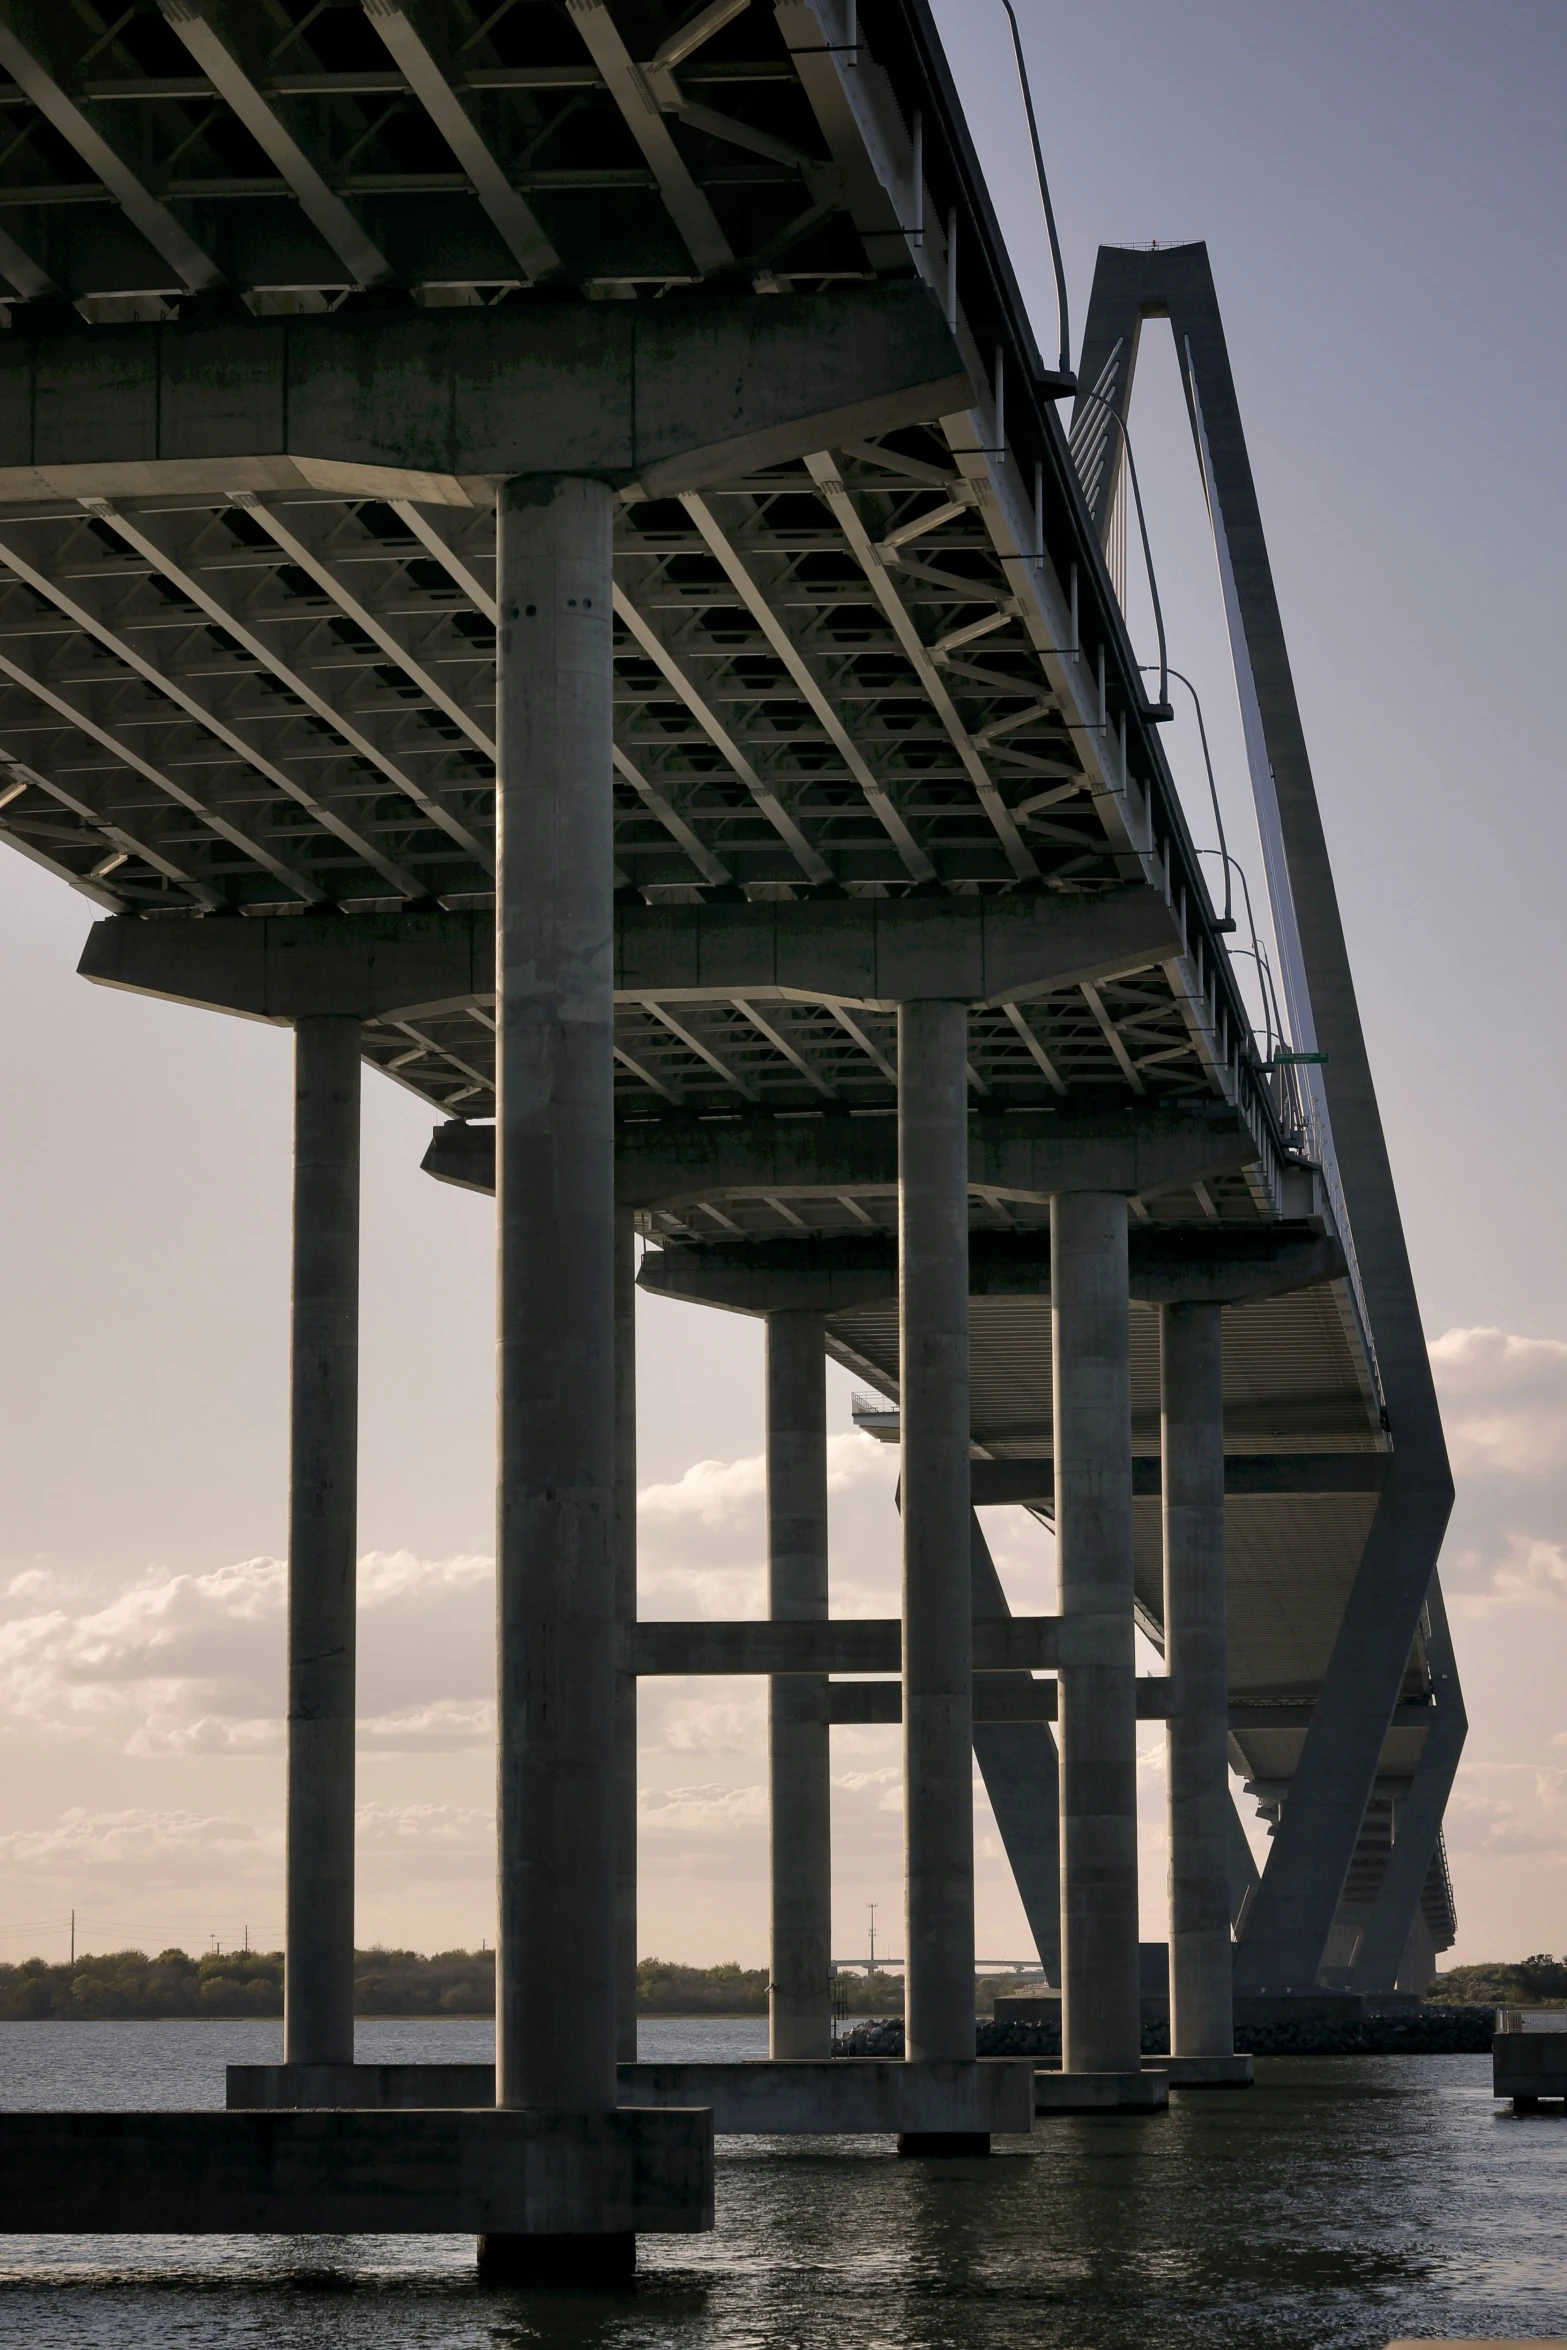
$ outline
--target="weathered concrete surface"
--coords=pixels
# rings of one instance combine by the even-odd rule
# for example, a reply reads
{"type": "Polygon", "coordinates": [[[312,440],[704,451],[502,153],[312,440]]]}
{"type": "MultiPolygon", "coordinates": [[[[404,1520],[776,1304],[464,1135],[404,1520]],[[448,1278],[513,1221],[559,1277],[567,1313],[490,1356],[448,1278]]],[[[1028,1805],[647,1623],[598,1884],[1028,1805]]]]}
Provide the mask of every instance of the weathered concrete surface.
{"type": "MultiPolygon", "coordinates": [[[[1234,1110],[1226,1102],[1202,1100],[1177,1106],[1058,1113],[1045,1108],[1004,1115],[968,1115],[968,1182],[1022,1201],[1045,1203],[1061,1191],[1105,1189],[1136,1197],[1253,1164],[1257,1146],[1234,1110]]],[[[818,1119],[778,1119],[763,1111],[712,1120],[673,1110],[620,1126],[616,1145],[617,1187],[622,1200],[637,1207],[674,1206],[736,1190],[778,1190],[834,1196],[864,1188],[884,1192],[897,1185],[896,1133],[892,1117],[860,1117],[828,1110],[818,1119]]],[[[493,1128],[453,1121],[437,1127],[421,1165],[436,1178],[479,1191],[493,1190],[493,1128]]]]}
{"type": "MultiPolygon", "coordinates": [[[[1379,1492],[1387,1471],[1387,1454],[1320,1454],[1236,1455],[1224,1463],[1225,1493],[1230,1498],[1258,1498],[1287,1493],[1322,1494],[1379,1492]]],[[[1053,1506],[1054,1496],[1053,1462],[1048,1459],[973,1461],[970,1478],[976,1506],[1028,1505],[1053,1506]]],[[[1133,1497],[1156,1497],[1162,1490],[1161,1462],[1157,1459],[1135,1454],[1132,1465],[1133,1497]]]]}
{"type": "Polygon", "coordinates": [[[665,2065],[643,2064],[622,2069],[623,2091],[645,2104],[686,2103],[698,2093],[713,2112],[716,2133],[838,2134],[934,2132],[1026,2132],[1031,2126],[1031,2065],[1026,2061],[999,2059],[935,2062],[840,2058],[816,2062],[665,2065]]]}
{"type": "MultiPolygon", "coordinates": [[[[831,1971],[832,1887],[830,1745],[826,1679],[814,1676],[772,1677],[768,1693],[770,1920],[769,2053],[775,2059],[830,2058],[832,2042],[831,1971]]],[[[780,1621],[825,1622],[829,1609],[828,1498],[824,1317],[810,1310],[772,1315],[766,1325],[768,1588],[770,1617],[780,1621]]]]}
{"type": "MultiPolygon", "coordinates": [[[[847,1236],[678,1246],[648,1250],[639,1269],[639,1286],[653,1294],[755,1315],[786,1310],[847,1311],[896,1295],[896,1249],[892,1234],[865,1233],[847,1236]]],[[[1342,1278],[1348,1269],[1339,1242],[1295,1223],[1230,1234],[1198,1230],[1145,1228],[1129,1232],[1129,1294],[1134,1302],[1159,1305],[1260,1299],[1342,1278]]],[[[1050,1296],[1048,1229],[1033,1231],[970,1231],[970,1296],[1050,1296]]]]}
{"type": "Polygon", "coordinates": [[[1222,1308],[1216,1303],[1169,1305],[1161,1309],[1162,1502],[1165,1654],[1169,1680],[1167,1811],[1169,1842],[1169,1975],[1172,2054],[1179,2058],[1226,2059],[1233,2056],[1233,1969],[1229,1892],[1228,1652],[1226,1595],[1222,1308]]]}
{"type": "MultiPolygon", "coordinates": [[[[1001,1672],[978,1672],[974,1678],[973,1719],[976,1726],[1046,1725],[1059,1718],[1057,1682],[1001,1672]]],[[[833,1680],[828,1686],[826,1717],[833,1724],[897,1723],[902,1717],[902,1690],[898,1681],[833,1680]]],[[[1162,1675],[1141,1675],[1136,1683],[1136,1715],[1141,1720],[1167,1720],[1170,1701],[1168,1679],[1162,1675]]],[[[1042,1805],[1045,1791],[1056,1789],[1055,1768],[1042,1762],[1026,1774],[1031,1804],[1042,1805]]],[[[1003,1764],[999,1776],[1009,1785],[1015,1784],[1015,1766],[1003,1764]]],[[[975,1737],[976,1757],[986,1771],[980,1740],[975,1737]]],[[[1057,1819],[1054,1797],[1048,1809],[1051,1823],[1057,1819]]],[[[1047,1832],[1052,1850],[1056,1849],[1053,1823],[1047,1832]]],[[[1002,1831],[1011,1857],[1011,1839],[1002,1831]]]]}
{"type": "MultiPolygon", "coordinates": [[[[988,2059],[950,2065],[882,2059],[831,2059],[680,2064],[622,2063],[618,2069],[620,2097],[635,2109],[697,2106],[710,2111],[716,2134],[855,2134],[934,2130],[1026,2132],[1031,2127],[1032,2066],[1028,2060],[988,2059]]],[[[493,2096],[493,2067],[476,2065],[232,2066],[227,2069],[230,2109],[262,2110],[301,2106],[408,2111],[445,2106],[486,2107],[493,2096]]]]}
{"type": "Polygon", "coordinates": [[[1255,2086],[1254,2059],[1249,2055],[1231,2054],[1227,2056],[1169,2056],[1155,2059],[1156,2069],[1164,2071],[1170,2089],[1245,2088],[1255,2086]]]}
{"type": "Polygon", "coordinates": [[[627,907],[617,925],[616,989],[627,997],[650,994],[674,1002],[744,994],[749,1001],[834,999],[886,1011],[903,1002],[944,999],[975,1004],[1025,1000],[1076,980],[1112,977],[1161,962],[1182,951],[1178,924],[1158,892],[1136,884],[1090,900],[1040,893],[973,898],[926,897],[627,907]]]}
{"type": "MultiPolygon", "coordinates": [[[[636,1671],[648,1675],[776,1673],[898,1672],[902,1670],[902,1628],[897,1619],[855,1619],[789,1623],[753,1619],[736,1621],[640,1622],[635,1629],[633,1652],[636,1671]]],[[[972,1628],[974,1669],[999,1673],[1055,1669],[1058,1663],[1061,1619],[1054,1617],[1012,1617],[975,1621],[972,1628]]]]}
{"type": "Polygon", "coordinates": [[[616,1699],[618,1544],[612,1008],[611,494],[599,481],[559,479],[508,484],[499,511],[497,1059],[497,1815],[496,2094],[499,2105],[593,2114],[616,2104],[616,1699]]]}
{"type": "MultiPolygon", "coordinates": [[[[756,1002],[833,1000],[879,1010],[912,996],[1020,1001],[1078,979],[1101,980],[1166,959],[1181,947],[1172,916],[1157,892],[1134,885],[1089,902],[1051,894],[616,907],[615,989],[626,1000],[725,1001],[739,992],[756,1002]]],[[[378,914],[315,914],[147,922],[134,915],[111,916],[94,925],[78,969],[98,982],[277,1021],[315,1010],[361,1017],[436,1009],[471,996],[494,998],[493,916],[487,911],[413,910],[378,914]]]]}
{"type": "Polygon", "coordinates": [[[968,1467],[971,1444],[968,1307],[968,1204],[965,1178],[968,1014],[960,1002],[901,1004],[898,1015],[899,1341],[901,1396],[902,1645],[907,2048],[911,2060],[972,2060],[975,2049],[972,1707],[973,1635],[968,1467]]]}
{"type": "Polygon", "coordinates": [[[578,473],[666,494],[971,405],[974,394],[935,296],[919,282],[823,293],[683,303],[569,303],[95,328],[90,336],[6,337],[0,352],[0,500],[303,489],[461,505],[487,502],[496,482],[519,474],[578,473]]]}
{"type": "Polygon", "coordinates": [[[638,1845],[637,1679],[628,1659],[628,1627],[635,1622],[637,1607],[636,1263],[634,1219],[619,1202],[615,1209],[614,1359],[616,1470],[615,1545],[616,1622],[615,1717],[615,1947],[616,2059],[634,2059],[637,2049],[638,1845]]]}
{"type": "Polygon", "coordinates": [[[285,2056],[295,2062],[341,2062],[353,2056],[354,1844],[361,1074],[359,1021],[335,1016],[303,1018],[296,1029],[290,1389],[284,2020],[285,2056]]]}
{"type": "Polygon", "coordinates": [[[1063,1630],[1059,1731],[1062,1851],[1063,2073],[1097,2080],[1132,2073],[1139,2063],[1137,1805],[1127,1200],[1104,1192],[1059,1197],[1052,1209],[1052,1307],[1057,1551],[1063,1630]]]}
{"type": "Polygon", "coordinates": [[[316,1013],[371,1019],[397,1012],[431,1011],[476,998],[492,1004],[495,993],[495,939],[492,913],[429,911],[399,913],[147,921],[135,916],[111,916],[93,924],[78,964],[79,975],[100,984],[281,1024],[316,1013]]]}
{"type": "Polygon", "coordinates": [[[226,2067],[226,2108],[232,2111],[286,2110],[296,2108],[399,2110],[430,2108],[492,2108],[494,2101],[495,2070],[492,2063],[454,2062],[421,2064],[237,2064],[226,2067]]]}
{"type": "Polygon", "coordinates": [[[495,2233],[525,2235],[693,2232],[713,2225],[712,2117],[707,2110],[623,2110],[592,2116],[495,2110],[22,2113],[0,2114],[0,2231],[8,2233],[495,2233]]]}
{"type": "Polygon", "coordinates": [[[1141,2070],[1133,2071],[1036,2071],[1033,2086],[1035,2114],[1068,2114],[1108,2112],[1155,2112],[1168,2108],[1169,2083],[1163,2071],[1141,2070]]]}

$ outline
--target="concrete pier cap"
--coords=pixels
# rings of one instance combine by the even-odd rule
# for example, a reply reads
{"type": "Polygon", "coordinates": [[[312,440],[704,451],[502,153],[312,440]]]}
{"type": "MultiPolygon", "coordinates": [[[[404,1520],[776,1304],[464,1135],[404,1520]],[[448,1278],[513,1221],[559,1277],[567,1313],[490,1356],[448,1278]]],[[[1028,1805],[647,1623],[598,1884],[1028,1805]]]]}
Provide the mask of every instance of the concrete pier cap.
{"type": "MultiPolygon", "coordinates": [[[[943,2062],[831,2057],[682,2063],[626,2062],[617,2067],[621,2112],[645,2113],[648,2109],[707,2112],[714,2135],[911,2135],[946,2138],[1028,2133],[1032,2122],[1032,2061],[1012,2058],[943,2062]]],[[[306,2108],[393,2111],[486,2107],[494,2096],[494,2067],[482,2063],[318,2066],[246,2065],[228,2067],[227,2100],[231,2111],[255,2112],[306,2108]]]]}
{"type": "Polygon", "coordinates": [[[558,2274],[568,2251],[584,2280],[626,2273],[638,2233],[694,2232],[713,2226],[712,2116],[709,2111],[620,2109],[605,2116],[494,2109],[272,2110],[142,2113],[11,2113],[0,2116],[0,2233],[180,2234],[469,2233],[481,2240],[481,2263],[494,2275],[558,2274]]]}

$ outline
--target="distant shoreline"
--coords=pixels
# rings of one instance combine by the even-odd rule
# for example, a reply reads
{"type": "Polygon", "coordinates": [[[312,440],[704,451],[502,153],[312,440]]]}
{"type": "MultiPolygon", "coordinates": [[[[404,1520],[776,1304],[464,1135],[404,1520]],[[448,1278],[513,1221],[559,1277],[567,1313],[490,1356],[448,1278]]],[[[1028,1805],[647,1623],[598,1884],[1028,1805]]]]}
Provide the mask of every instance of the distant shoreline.
{"type": "MultiPolygon", "coordinates": [[[[129,2017],[60,2016],[0,2018],[0,2024],[59,2023],[111,2023],[116,2025],[265,2023],[281,2025],[282,2016],[174,2015],[129,2017]]],[[[421,2014],[404,2011],[356,2013],[355,2022],[393,2022],[401,2024],[436,2024],[471,2021],[494,2022],[493,2012],[421,2014]]],[[[767,2021],[766,2015],[750,2009],[725,2012],[706,2009],[688,2011],[662,2010],[638,2011],[638,2021],[767,2021]]]]}

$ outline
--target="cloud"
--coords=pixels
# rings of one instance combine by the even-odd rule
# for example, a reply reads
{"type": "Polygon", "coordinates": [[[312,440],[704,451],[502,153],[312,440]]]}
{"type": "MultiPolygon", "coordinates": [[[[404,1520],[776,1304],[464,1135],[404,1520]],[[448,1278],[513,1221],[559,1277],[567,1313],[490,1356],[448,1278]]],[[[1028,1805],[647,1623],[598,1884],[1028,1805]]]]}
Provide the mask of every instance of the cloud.
{"type": "Polygon", "coordinates": [[[657,1682],[643,1682],[639,1698],[639,1750],[645,1753],[731,1752],[759,1756],[765,1752],[767,1732],[767,1698],[764,1684],[750,1684],[742,1695],[711,1701],[696,1700],[690,1694],[691,1682],[683,1682],[662,1688],[657,1682]]]}
{"type": "MultiPolygon", "coordinates": [[[[762,1616],[767,1605],[766,1461],[759,1454],[730,1461],[704,1460],[676,1480],[644,1488],[638,1497],[639,1577],[642,1613],[648,1617],[715,1619],[762,1616]]],[[[898,1471],[898,1452],[855,1430],[828,1438],[827,1456],[834,1613],[846,1616],[881,1615],[896,1607],[897,1518],[891,1502],[898,1471]]]]}
{"type": "MultiPolygon", "coordinates": [[[[283,1561],[263,1556],[196,1574],[148,1568],[105,1595],[103,1573],[66,1575],[35,1568],[11,1579],[0,1634],[0,1717],[9,1733],[71,1741],[98,1738],[138,1757],[250,1757],[279,1754],[284,1744],[286,1573],[283,1561]]],[[[488,1691],[493,1681],[493,1561],[469,1553],[430,1561],[401,1551],[366,1553],[359,1563],[359,1744],[368,1751],[419,1753],[485,1745],[494,1736],[488,1691]]]]}
{"type": "Polygon", "coordinates": [[[0,1835],[0,1870],[21,1875],[71,1878],[100,1873],[129,1874],[152,1883],[192,1877],[219,1860],[230,1867],[257,1860],[272,1865],[281,1852],[281,1830],[269,1831],[232,1815],[134,1808],[110,1812],[73,1806],[61,1813],[52,1825],[0,1835]]]}
{"type": "MultiPolygon", "coordinates": [[[[281,1689],[281,1642],[256,1638],[260,1626],[280,1625],[284,1601],[283,1568],[276,1560],[254,1558],[201,1575],[148,1573],[101,1605],[76,1613],[61,1604],[0,1623],[0,1708],[11,1726],[60,1735],[117,1729],[122,1739],[141,1733],[163,1742],[205,1719],[281,1713],[280,1702],[236,1708],[231,1696],[248,1683],[254,1696],[281,1689]],[[277,1670],[257,1673],[260,1659],[276,1649],[277,1670]]],[[[35,1596],[30,1576],[20,1578],[23,1599],[35,1596]]]]}
{"type": "Polygon", "coordinates": [[[1443,1557],[1443,1580],[1456,1614],[1474,1618],[1501,1607],[1567,1603],[1567,1342],[1516,1336],[1490,1326],[1450,1329],[1432,1343],[1430,1351],[1458,1493],[1454,1522],[1443,1557]]]}
{"type": "Polygon", "coordinates": [[[1489,1558],[1477,1550],[1461,1550],[1446,1565],[1444,1577],[1456,1586],[1455,1611],[1466,1616],[1479,1616],[1499,1607],[1524,1603],[1567,1604],[1567,1545],[1553,1540],[1511,1532],[1500,1554],[1489,1558]]]}
{"type": "Polygon", "coordinates": [[[1492,1327],[1451,1328],[1431,1344],[1430,1355],[1456,1475],[1536,1479],[1567,1468],[1567,1342],[1514,1336],[1492,1327]]]}
{"type": "Polygon", "coordinates": [[[488,1554],[464,1554],[437,1560],[422,1559],[405,1550],[393,1552],[371,1552],[360,1555],[357,1568],[358,1605],[365,1612],[410,1602],[423,1603],[457,1593],[479,1592],[487,1596],[493,1591],[494,1557],[488,1554]]]}
{"type": "Polygon", "coordinates": [[[230,1718],[207,1713],[188,1721],[165,1709],[152,1712],[133,1729],[125,1745],[126,1753],[141,1757],[281,1755],[284,1751],[286,1726],[278,1717],[230,1718]]]}
{"type": "Polygon", "coordinates": [[[361,1858],[376,1858],[391,1854],[411,1854],[424,1861],[440,1855],[479,1860],[486,1868],[493,1865],[495,1823],[493,1811],[446,1804],[427,1803],[400,1805],[372,1803],[358,1807],[355,1817],[356,1851],[361,1858]]]}
{"type": "Polygon", "coordinates": [[[768,1811],[766,1786],[759,1784],[732,1785],[714,1783],[663,1788],[643,1788],[639,1795],[639,1818],[642,1828],[656,1833],[725,1834],[739,1827],[751,1832],[766,1822],[768,1811]]]}
{"type": "Polygon", "coordinates": [[[1455,1862],[1528,1857],[1533,1865],[1562,1866],[1567,1860],[1567,1767],[1535,1763],[1466,1762],[1448,1804],[1444,1825],[1444,1839],[1455,1862]]]}
{"type": "Polygon", "coordinates": [[[494,1701],[479,1699],[441,1699],[388,1714],[361,1716],[356,1724],[356,1745],[360,1751],[409,1754],[456,1751],[464,1748],[493,1746],[495,1731],[494,1701]]]}

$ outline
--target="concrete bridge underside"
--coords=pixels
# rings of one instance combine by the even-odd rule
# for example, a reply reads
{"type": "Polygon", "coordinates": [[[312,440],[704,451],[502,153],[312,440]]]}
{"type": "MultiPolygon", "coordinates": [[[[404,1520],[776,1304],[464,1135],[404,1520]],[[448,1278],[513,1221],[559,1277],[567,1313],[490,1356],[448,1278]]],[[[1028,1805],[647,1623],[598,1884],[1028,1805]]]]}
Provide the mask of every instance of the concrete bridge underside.
{"type": "Polygon", "coordinates": [[[1135,1724],[1168,1724],[1174,2079],[1234,2081],[1231,1988],[1383,1987],[1418,1974],[1453,1931],[1439,1823],[1465,1727],[1434,1568],[1452,1491],[1205,248],[1101,255],[1069,435],[1054,405],[1074,384],[1041,363],[925,0],[573,0],[472,19],[458,0],[299,1],[282,51],[241,0],[160,0],[97,40],[36,0],[0,0],[0,91],[13,127],[0,246],[0,839],[92,902],[87,978],[294,1029],[297,1051],[286,2066],[222,2115],[0,2129],[3,2225],[278,2227],[473,2228],[490,2275],[623,2274],[638,2232],[711,2225],[711,2127],[896,2129],[907,2154],[973,2152],[1034,2116],[1033,2070],[975,2063],[971,1757],[978,1756],[1064,2026],[1054,2108],[1163,2103],[1139,2056],[1135,1724]],[[371,2085],[352,2064],[353,1605],[360,1069],[413,1089],[439,1115],[429,1171],[498,1198],[499,2053],[489,2090],[371,2085]],[[635,2068],[635,1696],[642,1673],[765,1672],[772,1714],[774,2066],[719,2080],[635,2068]],[[1221,562],[1287,1016],[1259,1040],[1164,754],[1112,573],[1125,418],[1142,320],[1174,324],[1221,562]],[[766,1319],[771,1605],[759,1625],[636,1625],[632,1328],[639,1235],[642,1287],[766,1319]],[[902,1720],[907,1821],[908,2059],[862,2072],[830,2065],[831,1725],[902,1720]],[[834,1624],[829,1607],[822,1364],[830,1354],[875,1389],[861,1424],[902,1447],[903,1610],[886,1625],[834,1624]],[[972,1512],[987,1502],[1031,1508],[1057,1533],[1059,1612],[1012,1619],[972,1512]],[[1228,1790],[1233,1765],[1276,1832],[1259,1881],[1228,1790]],[[1166,1670],[1133,1672],[1138,1625],[1166,1670]]]}

